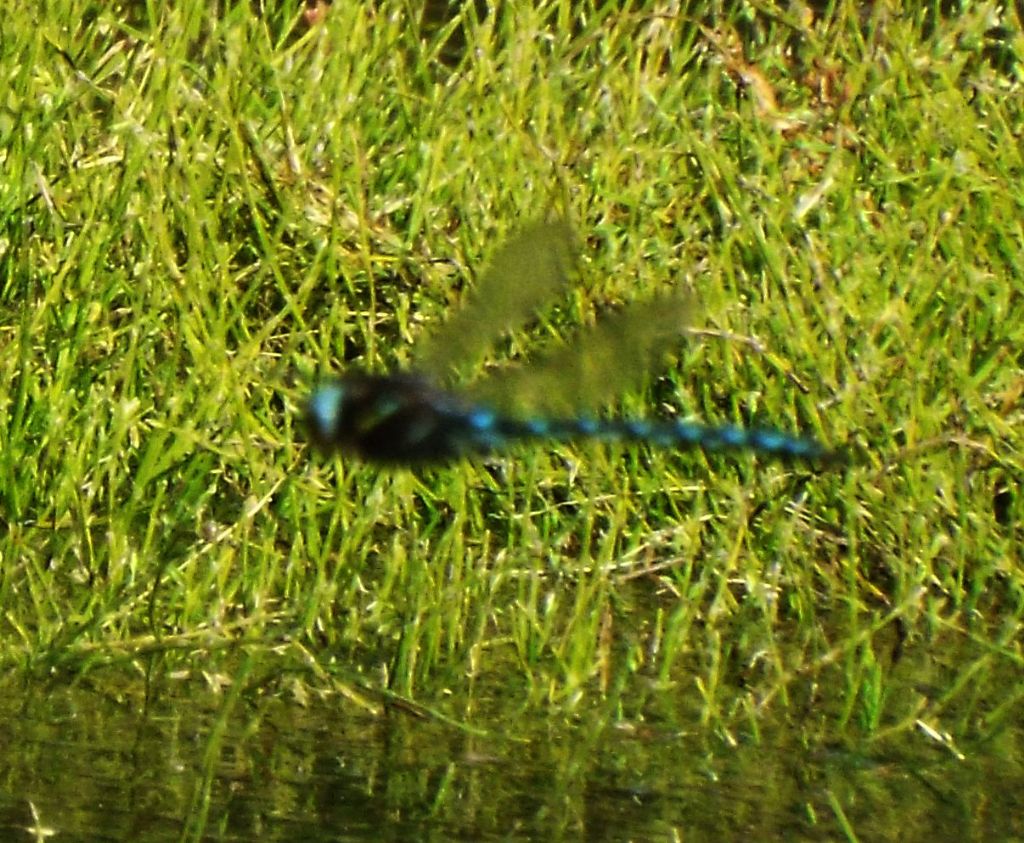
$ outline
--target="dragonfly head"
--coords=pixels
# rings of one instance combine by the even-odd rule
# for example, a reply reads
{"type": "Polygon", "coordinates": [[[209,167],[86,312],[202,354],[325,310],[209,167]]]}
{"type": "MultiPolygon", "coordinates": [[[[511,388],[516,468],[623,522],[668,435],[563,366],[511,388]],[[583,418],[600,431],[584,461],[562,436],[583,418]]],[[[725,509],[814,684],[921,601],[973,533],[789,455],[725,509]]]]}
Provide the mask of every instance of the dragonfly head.
{"type": "Polygon", "coordinates": [[[330,381],[318,386],[310,396],[306,406],[305,422],[311,438],[318,446],[329,450],[337,447],[346,422],[346,403],[349,397],[346,387],[341,381],[330,381]]]}

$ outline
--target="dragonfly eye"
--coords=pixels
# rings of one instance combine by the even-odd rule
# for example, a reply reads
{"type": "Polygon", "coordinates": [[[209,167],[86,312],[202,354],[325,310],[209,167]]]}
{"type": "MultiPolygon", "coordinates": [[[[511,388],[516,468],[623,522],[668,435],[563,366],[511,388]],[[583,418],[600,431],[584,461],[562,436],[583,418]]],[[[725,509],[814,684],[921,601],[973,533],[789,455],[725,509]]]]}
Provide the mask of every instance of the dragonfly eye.
{"type": "Polygon", "coordinates": [[[335,383],[321,385],[315,390],[308,400],[307,411],[307,420],[314,438],[318,441],[330,441],[339,429],[342,422],[343,411],[345,399],[345,389],[341,384],[335,383]]]}

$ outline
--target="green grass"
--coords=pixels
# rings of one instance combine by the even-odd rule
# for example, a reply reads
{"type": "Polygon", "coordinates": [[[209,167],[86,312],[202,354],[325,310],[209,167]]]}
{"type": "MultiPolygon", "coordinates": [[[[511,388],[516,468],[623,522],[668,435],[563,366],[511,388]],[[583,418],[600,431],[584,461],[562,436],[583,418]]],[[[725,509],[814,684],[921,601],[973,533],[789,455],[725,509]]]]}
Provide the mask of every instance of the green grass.
{"type": "Polygon", "coordinates": [[[303,36],[287,12],[261,16],[246,5],[107,6],[66,0],[9,20],[0,47],[0,383],[0,666],[32,672],[234,671],[240,649],[258,656],[246,682],[338,692],[374,710],[385,693],[487,729],[496,698],[515,710],[567,714],[601,703],[629,720],[671,700],[715,734],[756,733],[765,717],[816,715],[799,723],[810,743],[916,733],[918,720],[960,739],[996,740],[1020,720],[1024,573],[1021,569],[1022,209],[1019,84],[985,60],[987,5],[941,21],[860,17],[852,3],[808,24],[783,16],[758,16],[742,40],[725,14],[714,31],[686,19],[592,9],[556,0],[481,20],[466,10],[430,28],[400,3],[336,4],[325,25],[303,36]],[[570,217],[585,243],[578,287],[537,330],[497,343],[499,361],[589,321],[602,307],[688,286],[699,301],[693,332],[645,393],[623,396],[621,411],[775,425],[855,448],[861,462],[840,472],[626,447],[527,446],[495,459],[413,474],[314,456],[303,443],[297,409],[315,377],[354,364],[382,372],[408,360],[410,344],[442,319],[508,232],[547,213],[570,217]]]}

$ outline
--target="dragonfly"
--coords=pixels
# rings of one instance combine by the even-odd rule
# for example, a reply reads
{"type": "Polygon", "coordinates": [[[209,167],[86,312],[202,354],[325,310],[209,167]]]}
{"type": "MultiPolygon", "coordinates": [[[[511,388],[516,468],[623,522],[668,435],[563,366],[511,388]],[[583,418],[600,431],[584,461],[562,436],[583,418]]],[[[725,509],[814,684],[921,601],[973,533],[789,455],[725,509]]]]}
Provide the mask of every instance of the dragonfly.
{"type": "Polygon", "coordinates": [[[542,302],[566,288],[575,260],[575,237],[569,224],[560,221],[529,224],[498,249],[464,307],[424,341],[409,370],[379,374],[355,370],[326,380],[315,387],[306,404],[306,425],[312,443],[327,453],[348,454],[379,465],[415,467],[493,453],[527,441],[568,442],[579,440],[642,443],[664,448],[701,449],[707,452],[747,450],[771,457],[828,463],[838,455],[814,439],[767,428],[643,418],[603,418],[577,409],[603,401],[643,380],[650,360],[680,336],[691,309],[689,297],[673,293],[637,303],[603,317],[569,344],[526,366],[508,366],[486,376],[479,384],[461,388],[449,385],[499,335],[526,321],[542,302]],[[538,405],[563,408],[543,414],[519,408],[538,405]]]}

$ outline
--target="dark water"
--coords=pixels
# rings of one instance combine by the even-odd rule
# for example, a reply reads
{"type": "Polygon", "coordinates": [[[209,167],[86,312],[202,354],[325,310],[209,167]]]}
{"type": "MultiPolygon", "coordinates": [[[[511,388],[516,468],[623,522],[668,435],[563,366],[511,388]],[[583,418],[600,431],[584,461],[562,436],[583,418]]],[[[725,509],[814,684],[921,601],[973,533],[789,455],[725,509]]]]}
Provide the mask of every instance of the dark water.
{"type": "Polygon", "coordinates": [[[498,710],[474,719],[491,730],[485,736],[405,708],[385,708],[376,716],[336,695],[325,699],[288,692],[286,683],[271,693],[251,685],[235,692],[195,678],[164,680],[159,690],[137,678],[107,677],[87,683],[6,681],[0,706],[0,840],[30,840],[48,830],[56,841],[115,840],[664,840],[747,839],[823,840],[1008,839],[1024,835],[1024,778],[1019,761],[994,747],[962,747],[963,759],[916,731],[857,749],[800,746],[800,722],[760,723],[758,739],[737,733],[728,741],[696,722],[679,722],[690,689],[673,690],[676,706],[629,722],[597,711],[570,720],[498,710]]]}

